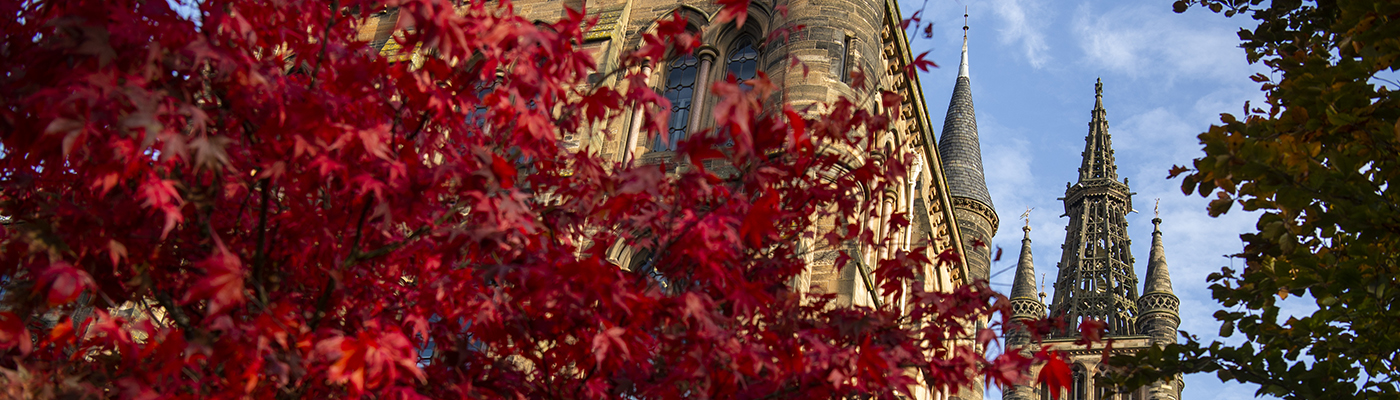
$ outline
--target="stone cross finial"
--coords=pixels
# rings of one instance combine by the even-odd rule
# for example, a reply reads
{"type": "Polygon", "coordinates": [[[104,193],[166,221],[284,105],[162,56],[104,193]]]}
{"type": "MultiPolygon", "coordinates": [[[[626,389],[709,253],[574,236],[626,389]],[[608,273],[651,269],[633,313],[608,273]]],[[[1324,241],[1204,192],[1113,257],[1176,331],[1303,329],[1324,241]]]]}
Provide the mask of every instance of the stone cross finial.
{"type": "Polygon", "coordinates": [[[1045,278],[1045,274],[1043,272],[1041,277],[1039,297],[1040,297],[1042,303],[1044,302],[1044,298],[1047,297],[1047,293],[1045,291],[1044,282],[1045,278]]]}

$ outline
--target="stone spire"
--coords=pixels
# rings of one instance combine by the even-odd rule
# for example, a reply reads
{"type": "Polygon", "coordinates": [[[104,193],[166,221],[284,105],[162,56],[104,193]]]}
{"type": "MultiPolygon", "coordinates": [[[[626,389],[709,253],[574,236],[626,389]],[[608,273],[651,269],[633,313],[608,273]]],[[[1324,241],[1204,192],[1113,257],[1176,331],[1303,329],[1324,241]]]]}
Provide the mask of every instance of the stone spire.
{"type": "Polygon", "coordinates": [[[1073,330],[1084,319],[1097,319],[1108,323],[1108,334],[1112,336],[1132,335],[1137,333],[1138,297],[1137,287],[1138,281],[1132,266],[1134,261],[1130,251],[1126,214],[1132,210],[1131,193],[1127,183],[1117,181],[1105,112],[1102,105],[1102,82],[1096,84],[1096,99],[1078,184],[1068,188],[1064,199],[1065,215],[1070,216],[1051,308],[1051,315],[1066,315],[1072,329],[1064,335],[1078,334],[1073,330]]]}
{"type": "MultiPolygon", "coordinates": [[[[1023,326],[1021,321],[1044,318],[1046,310],[1042,300],[1036,295],[1035,274],[1029,234],[1031,230],[1027,221],[1027,226],[1023,227],[1025,234],[1022,240],[1022,246],[1010,297],[1012,311],[1011,322],[1007,330],[1007,349],[1021,348],[1024,355],[1029,356],[1031,352],[1025,346],[1032,344],[1030,336],[1023,326]]],[[[1003,400],[1029,400],[1036,399],[1034,387],[1025,385],[1014,385],[1003,390],[1003,400]]],[[[1029,210],[1023,216],[1028,218],[1029,210]]]]}
{"type": "MultiPolygon", "coordinates": [[[[1037,298],[1035,287],[1035,272],[1031,247],[1032,242],[1029,236],[1031,228],[1028,226],[1023,227],[1024,235],[1022,242],[1022,247],[1010,298],[1013,302],[1019,299],[1033,300],[1037,304],[1041,304],[1037,298]]],[[[1039,313],[1031,313],[1028,317],[1039,318],[1044,317],[1043,305],[1041,305],[1041,309],[1039,313]]],[[[1019,308],[1016,314],[1020,314],[1019,308]]]]}
{"type": "MultiPolygon", "coordinates": [[[[1010,296],[1012,311],[1011,320],[1017,321],[1044,318],[1046,314],[1045,306],[1037,295],[1036,289],[1035,272],[1031,247],[1031,240],[1029,236],[1031,229],[1028,225],[1022,228],[1025,234],[1022,240],[1021,251],[1010,296]]],[[[1008,345],[1023,345],[1028,343],[1028,338],[1018,332],[1009,336],[1008,345]]]]}
{"type": "MultiPolygon", "coordinates": [[[[1162,220],[1155,217],[1152,221],[1154,226],[1149,261],[1146,274],[1143,295],[1138,301],[1138,307],[1141,313],[1138,320],[1139,331],[1143,334],[1150,336],[1153,344],[1164,345],[1176,343],[1178,329],[1180,324],[1179,307],[1179,298],[1174,295],[1166,261],[1160,226],[1162,220]]],[[[1180,374],[1174,378],[1159,381],[1149,385],[1148,400],[1179,400],[1183,384],[1180,374]]]]}
{"type": "Polygon", "coordinates": [[[1152,220],[1154,227],[1149,262],[1146,272],[1143,295],[1138,302],[1139,309],[1142,314],[1139,318],[1139,327],[1141,332],[1153,336],[1156,343],[1175,343],[1177,335],[1176,330],[1180,324],[1179,309],[1179,299],[1174,294],[1166,260],[1160,227],[1162,221],[1159,217],[1152,220]]]}
{"type": "Polygon", "coordinates": [[[1114,155],[1111,144],[1111,138],[1105,110],[1102,103],[1102,83],[1099,79],[1095,85],[1095,106],[1092,112],[1089,134],[1086,138],[1086,145],[1081,166],[1079,170],[1081,182],[1086,180],[1102,178],[1112,180],[1118,180],[1114,155]]]}
{"type": "Polygon", "coordinates": [[[990,244],[999,223],[985,181],[977,127],[970,86],[967,50],[967,26],[964,26],[964,37],[961,63],[938,145],[938,150],[950,194],[953,199],[955,214],[967,254],[970,276],[975,279],[988,279],[990,269],[990,244]]]}
{"type": "Polygon", "coordinates": [[[1152,245],[1149,258],[1149,264],[1146,271],[1145,281],[1143,295],[1160,292],[1162,293],[1173,294],[1172,284],[1165,258],[1164,249],[1160,227],[1162,220],[1159,218],[1155,218],[1151,221],[1154,225],[1154,230],[1152,236],[1152,245]]]}

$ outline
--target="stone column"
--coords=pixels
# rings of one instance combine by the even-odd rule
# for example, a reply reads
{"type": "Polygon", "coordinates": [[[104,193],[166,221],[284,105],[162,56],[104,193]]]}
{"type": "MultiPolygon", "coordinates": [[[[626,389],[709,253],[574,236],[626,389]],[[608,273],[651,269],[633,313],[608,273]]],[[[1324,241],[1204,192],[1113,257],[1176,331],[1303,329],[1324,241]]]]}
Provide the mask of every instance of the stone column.
{"type": "MultiPolygon", "coordinates": [[[[634,153],[640,131],[645,106],[638,105],[634,110],[631,124],[629,128],[622,155],[624,165],[630,164],[635,157],[634,153]]],[[[643,85],[649,86],[653,68],[649,62],[642,67],[643,85]]]]}
{"type": "Polygon", "coordinates": [[[693,132],[697,131],[700,127],[701,116],[708,93],[709,81],[709,74],[712,67],[713,63],[717,56],[717,50],[709,46],[705,46],[696,50],[695,54],[699,61],[699,69],[693,93],[693,97],[691,105],[690,116],[687,127],[688,131],[693,132]]]}

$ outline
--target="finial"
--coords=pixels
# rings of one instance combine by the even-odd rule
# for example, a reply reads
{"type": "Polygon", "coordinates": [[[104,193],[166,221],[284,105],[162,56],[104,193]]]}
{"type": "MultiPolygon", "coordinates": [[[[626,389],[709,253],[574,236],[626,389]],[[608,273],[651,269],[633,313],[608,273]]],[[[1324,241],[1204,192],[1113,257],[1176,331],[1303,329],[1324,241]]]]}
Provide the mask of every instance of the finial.
{"type": "Polygon", "coordinates": [[[1031,212],[1034,208],[1028,207],[1025,212],[1021,214],[1019,218],[1025,220],[1025,229],[1028,233],[1030,229],[1029,221],[1029,217],[1031,212]]]}
{"type": "Polygon", "coordinates": [[[1160,224],[1162,221],[1160,217],[1160,198],[1156,198],[1154,206],[1154,217],[1152,221],[1154,228],[1153,234],[1160,234],[1160,224]]]}
{"type": "Polygon", "coordinates": [[[1095,85],[1096,97],[1101,97],[1102,95],[1102,85],[1101,78],[1098,78],[1095,85]]]}
{"type": "Polygon", "coordinates": [[[964,32],[964,36],[962,46],[962,56],[959,68],[958,77],[960,78],[969,76],[968,69],[968,28],[967,21],[968,15],[966,12],[966,5],[964,17],[965,19],[965,24],[963,28],[964,32]]]}
{"type": "Polygon", "coordinates": [[[1045,279],[1045,275],[1043,272],[1041,277],[1039,297],[1040,297],[1042,303],[1044,302],[1044,298],[1048,296],[1047,295],[1045,291],[1045,287],[1044,283],[1045,279]]]}

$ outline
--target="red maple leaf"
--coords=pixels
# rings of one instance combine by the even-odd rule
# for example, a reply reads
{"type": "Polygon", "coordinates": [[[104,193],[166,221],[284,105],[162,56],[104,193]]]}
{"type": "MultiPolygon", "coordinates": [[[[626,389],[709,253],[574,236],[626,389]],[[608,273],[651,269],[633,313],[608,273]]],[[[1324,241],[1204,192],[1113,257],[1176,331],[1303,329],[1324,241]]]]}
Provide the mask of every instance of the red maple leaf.
{"type": "Polygon", "coordinates": [[[957,252],[952,249],[954,248],[949,248],[944,250],[937,255],[937,259],[940,265],[946,264],[951,265],[955,265],[961,262],[961,259],[957,252]]]}
{"type": "Polygon", "coordinates": [[[1035,357],[1046,361],[1042,367],[1036,379],[1036,383],[1044,385],[1049,389],[1052,399],[1058,400],[1063,392],[1071,388],[1073,383],[1071,371],[1067,363],[1065,362],[1063,353],[1057,351],[1053,352],[1047,349],[1042,349],[1035,357]]]}
{"type": "Polygon", "coordinates": [[[497,178],[502,188],[513,188],[518,170],[509,162],[499,155],[492,153],[491,169],[497,178]]]}
{"type": "Polygon", "coordinates": [[[45,297],[49,306],[55,306],[69,303],[77,299],[81,292],[96,285],[93,279],[87,272],[77,268],[67,262],[59,261],[52,264],[40,274],[40,279],[44,284],[35,288],[46,289],[45,297]]]}
{"type": "Polygon", "coordinates": [[[931,60],[926,59],[928,52],[923,52],[918,55],[913,62],[905,68],[912,77],[913,71],[916,67],[920,71],[926,72],[931,68],[938,68],[939,66],[931,60]]]}
{"type": "Polygon", "coordinates": [[[716,18],[716,22],[720,24],[726,23],[730,21],[734,21],[736,27],[742,27],[746,20],[749,10],[749,6],[750,0],[715,0],[716,3],[721,6],[721,10],[716,18]]]}
{"type": "Polygon", "coordinates": [[[980,238],[974,238],[972,242],[972,246],[975,248],[982,248],[987,247],[987,244],[980,238]]]}
{"type": "Polygon", "coordinates": [[[11,349],[19,346],[20,354],[27,355],[32,351],[33,342],[23,319],[13,312],[5,311],[0,313],[0,349],[11,349]]]}
{"type": "Polygon", "coordinates": [[[245,299],[244,294],[244,273],[241,260],[224,247],[222,243],[218,243],[215,252],[207,258],[194,265],[205,273],[189,290],[182,300],[183,304],[195,301],[207,301],[206,315],[217,315],[225,311],[229,308],[243,303],[245,299]]]}
{"type": "Polygon", "coordinates": [[[763,194],[753,204],[739,229],[740,235],[752,246],[757,247],[762,246],[765,239],[776,234],[777,208],[779,197],[771,191],[763,194]]]}
{"type": "Polygon", "coordinates": [[[1035,359],[1023,355],[1018,351],[1009,351],[1004,353],[987,366],[985,370],[986,382],[988,386],[995,384],[1004,388],[1014,385],[1025,385],[1030,378],[1028,374],[1035,359]]]}
{"type": "Polygon", "coordinates": [[[1074,343],[1084,345],[1091,349],[1094,343],[1103,342],[1102,338],[1107,329],[1107,323],[1103,321],[1095,319],[1084,319],[1078,327],[1080,337],[1074,343]]]}

